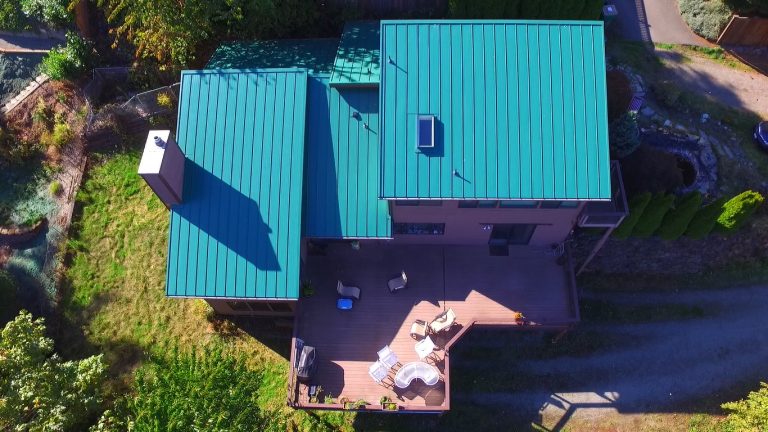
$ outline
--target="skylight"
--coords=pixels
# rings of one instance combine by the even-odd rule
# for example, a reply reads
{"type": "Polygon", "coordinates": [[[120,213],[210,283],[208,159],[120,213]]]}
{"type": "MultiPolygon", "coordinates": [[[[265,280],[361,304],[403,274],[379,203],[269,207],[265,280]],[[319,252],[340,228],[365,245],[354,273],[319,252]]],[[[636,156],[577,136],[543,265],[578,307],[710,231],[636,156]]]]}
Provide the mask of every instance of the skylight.
{"type": "Polygon", "coordinates": [[[419,115],[417,118],[417,148],[434,148],[435,144],[435,115],[419,115]]]}

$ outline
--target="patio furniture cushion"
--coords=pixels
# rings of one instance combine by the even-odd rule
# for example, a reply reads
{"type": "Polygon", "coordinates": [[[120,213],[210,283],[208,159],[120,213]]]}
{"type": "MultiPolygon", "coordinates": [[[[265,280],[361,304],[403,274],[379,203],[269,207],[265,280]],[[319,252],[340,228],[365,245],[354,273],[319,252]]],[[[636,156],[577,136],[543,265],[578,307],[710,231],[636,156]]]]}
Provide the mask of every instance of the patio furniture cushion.
{"type": "Polygon", "coordinates": [[[407,281],[407,277],[404,271],[402,271],[400,276],[392,279],[388,281],[388,286],[389,290],[393,293],[397,291],[406,287],[407,281]]]}
{"type": "Polygon", "coordinates": [[[431,322],[429,326],[431,330],[436,333],[449,328],[455,323],[456,316],[453,310],[450,308],[439,315],[431,322]]]}
{"type": "Polygon", "coordinates": [[[353,302],[352,299],[346,298],[340,298],[338,299],[337,300],[337,308],[340,310],[351,310],[353,306],[353,302]]]}
{"type": "Polygon", "coordinates": [[[426,338],[416,343],[415,348],[417,354],[422,360],[431,354],[435,350],[436,346],[432,340],[428,335],[426,338]]]}
{"type": "Polygon", "coordinates": [[[360,288],[352,286],[346,286],[339,280],[337,283],[337,291],[340,296],[357,300],[361,299],[360,298],[360,288]]]}
{"type": "Polygon", "coordinates": [[[399,360],[397,356],[391,349],[388,345],[378,351],[378,355],[379,361],[385,365],[388,369],[392,368],[398,364],[399,360]]]}
{"type": "Polygon", "coordinates": [[[427,330],[428,328],[426,322],[422,320],[416,320],[411,327],[410,333],[411,337],[417,340],[424,339],[427,335],[427,330]]]}
{"type": "Polygon", "coordinates": [[[399,388],[406,388],[416,379],[420,379],[427,385],[434,385],[439,381],[440,377],[439,371],[434,367],[424,362],[419,361],[405,364],[395,375],[395,385],[399,388]]]}

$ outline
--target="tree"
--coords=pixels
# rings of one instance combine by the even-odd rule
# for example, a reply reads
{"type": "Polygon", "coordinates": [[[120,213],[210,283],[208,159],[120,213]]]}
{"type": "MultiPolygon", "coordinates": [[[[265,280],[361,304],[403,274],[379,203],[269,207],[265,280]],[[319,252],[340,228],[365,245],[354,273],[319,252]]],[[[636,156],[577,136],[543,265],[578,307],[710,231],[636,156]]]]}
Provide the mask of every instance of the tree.
{"type": "Polygon", "coordinates": [[[13,31],[19,31],[24,30],[27,26],[24,16],[18,4],[18,0],[0,0],[0,30],[13,31]]]}
{"type": "Polygon", "coordinates": [[[611,123],[609,127],[609,138],[611,153],[617,158],[623,158],[634,152],[640,144],[639,133],[639,128],[637,122],[637,113],[628,112],[611,123]]]}
{"type": "Polygon", "coordinates": [[[678,199],[674,209],[667,213],[658,232],[659,236],[666,240],[675,240],[684,234],[689,224],[701,206],[702,200],[702,196],[697,190],[678,199]]]}
{"type": "Polygon", "coordinates": [[[742,400],[723,404],[722,408],[729,412],[728,416],[722,424],[723,430],[729,432],[758,432],[768,430],[768,384],[761,382],[759,390],[750,393],[747,398],[742,400]]]}
{"type": "Polygon", "coordinates": [[[69,0],[21,0],[21,8],[24,14],[52,27],[62,27],[71,21],[71,16],[68,8],[69,0]]]}
{"type": "Polygon", "coordinates": [[[727,202],[725,198],[721,198],[703,207],[698,211],[689,224],[684,235],[696,239],[702,239],[709,235],[716,223],[719,216],[722,212],[723,203],[727,202]]]}
{"type": "Polygon", "coordinates": [[[632,235],[641,238],[647,238],[654,234],[660,226],[665,216],[669,210],[674,204],[675,196],[661,193],[655,195],[645,209],[640,219],[632,231],[632,235]]]}
{"type": "Polygon", "coordinates": [[[5,326],[0,334],[0,430],[41,430],[49,431],[78,429],[89,420],[101,403],[100,388],[106,369],[101,355],[75,361],[63,361],[53,351],[53,340],[44,336],[45,328],[42,319],[33,320],[30,312],[22,311],[16,318],[5,326]]]}
{"type": "Polygon", "coordinates": [[[130,425],[137,431],[279,431],[286,430],[286,426],[278,414],[266,415],[260,411],[258,400],[263,379],[262,374],[248,367],[243,358],[225,354],[219,349],[208,349],[202,355],[195,352],[185,353],[174,350],[168,358],[153,358],[151,362],[137,371],[135,384],[136,394],[119,400],[113,410],[106,412],[93,432],[124,431],[130,425]]]}
{"type": "Polygon", "coordinates": [[[645,209],[651,200],[652,195],[649,191],[635,196],[629,201],[629,215],[624,219],[619,227],[614,230],[613,234],[616,238],[625,239],[630,236],[635,226],[642,216],[645,209]]]}

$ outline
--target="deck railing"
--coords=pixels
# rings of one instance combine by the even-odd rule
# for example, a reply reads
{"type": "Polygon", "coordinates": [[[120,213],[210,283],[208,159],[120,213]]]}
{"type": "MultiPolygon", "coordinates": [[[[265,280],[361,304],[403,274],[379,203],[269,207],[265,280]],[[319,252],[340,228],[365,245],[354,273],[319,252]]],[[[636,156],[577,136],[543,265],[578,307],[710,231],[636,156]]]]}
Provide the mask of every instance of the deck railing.
{"type": "Polygon", "coordinates": [[[578,219],[578,225],[582,227],[604,227],[608,228],[618,226],[628,214],[628,206],[619,164],[618,161],[611,161],[611,179],[612,197],[610,201],[591,201],[586,204],[578,219]]]}

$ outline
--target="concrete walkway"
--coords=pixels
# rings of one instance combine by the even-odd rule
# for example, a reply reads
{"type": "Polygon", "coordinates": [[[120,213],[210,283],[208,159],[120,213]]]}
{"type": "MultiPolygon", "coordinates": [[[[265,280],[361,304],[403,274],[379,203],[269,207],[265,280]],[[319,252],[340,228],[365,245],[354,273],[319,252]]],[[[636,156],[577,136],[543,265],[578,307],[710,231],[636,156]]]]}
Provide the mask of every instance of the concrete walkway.
{"type": "Polygon", "coordinates": [[[65,39],[63,32],[44,32],[38,33],[26,32],[20,33],[0,32],[0,53],[46,53],[55,46],[63,44],[65,39]]]}
{"type": "Polygon", "coordinates": [[[681,16],[677,0],[613,0],[617,8],[618,16],[614,22],[609,25],[622,39],[658,43],[668,43],[706,46],[713,46],[711,43],[693,33],[684,22],[681,16]]]}

